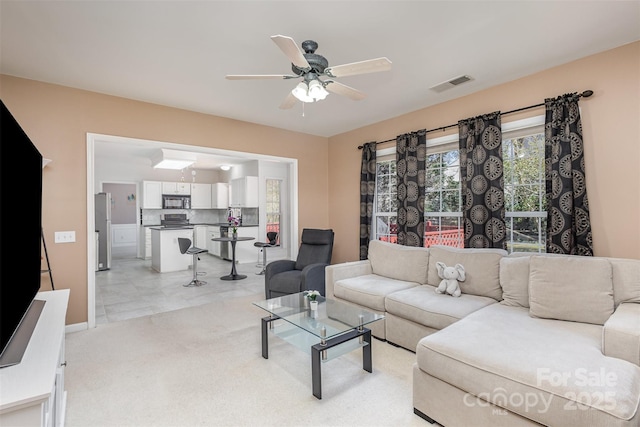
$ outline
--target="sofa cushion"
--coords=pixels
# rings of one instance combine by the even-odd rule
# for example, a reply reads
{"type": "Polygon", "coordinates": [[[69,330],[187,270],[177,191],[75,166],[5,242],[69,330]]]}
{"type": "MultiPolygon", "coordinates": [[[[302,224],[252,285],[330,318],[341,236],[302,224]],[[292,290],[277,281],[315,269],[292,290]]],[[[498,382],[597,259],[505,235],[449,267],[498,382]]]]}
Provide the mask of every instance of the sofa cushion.
{"type": "Polygon", "coordinates": [[[467,248],[463,249],[436,245],[429,248],[428,284],[437,287],[441,280],[438,274],[436,263],[443,262],[448,266],[453,266],[458,263],[464,266],[466,279],[459,283],[462,293],[493,298],[498,301],[502,299],[502,290],[499,279],[500,259],[508,254],[505,250],[497,249],[475,249],[467,248]]]}
{"type": "Polygon", "coordinates": [[[609,258],[613,271],[613,279],[614,299],[616,306],[621,303],[628,302],[640,303],[640,260],[613,258],[609,258]]]}
{"type": "MultiPolygon", "coordinates": [[[[620,359],[604,356],[601,351],[601,326],[585,323],[567,322],[529,317],[525,308],[492,304],[475,312],[446,328],[421,339],[416,348],[417,365],[423,371],[472,395],[480,397],[512,412],[523,415],[544,425],[622,425],[621,420],[633,419],[640,401],[640,367],[620,359]]],[[[466,400],[459,405],[474,404],[475,400],[466,400]]]]}
{"type": "Polygon", "coordinates": [[[607,356],[623,359],[640,366],[640,304],[630,303],[622,303],[604,325],[602,340],[603,353],[607,356]]]}
{"type": "Polygon", "coordinates": [[[527,256],[503,257],[500,261],[500,271],[499,275],[503,301],[499,302],[504,305],[529,308],[529,293],[528,289],[529,283],[529,270],[530,258],[527,256]]]}
{"type": "Polygon", "coordinates": [[[453,297],[449,295],[435,293],[435,287],[428,285],[423,285],[392,293],[386,297],[385,306],[386,311],[397,316],[434,329],[443,329],[471,313],[492,303],[497,303],[492,298],[463,294],[459,297],[453,297]]]}
{"type": "Polygon", "coordinates": [[[530,316],[537,317],[582,322],[603,325],[614,311],[612,272],[611,264],[607,259],[577,256],[557,257],[533,256],[530,260],[529,293],[530,316]]]}
{"type": "Polygon", "coordinates": [[[392,279],[374,274],[359,276],[335,281],[333,294],[338,298],[378,311],[385,311],[385,297],[390,293],[420,285],[416,283],[392,279]]]}
{"type": "Polygon", "coordinates": [[[415,247],[405,246],[377,240],[373,240],[369,242],[368,256],[374,274],[402,281],[409,281],[423,284],[427,284],[427,270],[429,263],[429,250],[422,247],[415,247]]]}

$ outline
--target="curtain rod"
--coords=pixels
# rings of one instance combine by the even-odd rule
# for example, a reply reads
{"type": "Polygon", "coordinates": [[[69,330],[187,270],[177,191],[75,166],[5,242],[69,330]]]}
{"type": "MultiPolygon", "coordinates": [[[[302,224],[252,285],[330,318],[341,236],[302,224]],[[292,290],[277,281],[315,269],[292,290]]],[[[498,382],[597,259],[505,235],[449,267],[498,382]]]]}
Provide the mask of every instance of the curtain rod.
{"type": "MultiPolygon", "coordinates": [[[[539,104],[533,105],[516,109],[502,113],[500,115],[505,115],[522,111],[546,105],[544,102],[539,104]]],[[[458,123],[453,124],[432,129],[426,130],[426,133],[428,133],[442,130],[443,131],[449,128],[456,127],[458,126],[458,123]]],[[[587,98],[593,95],[593,90],[585,90],[578,96],[587,98]]],[[[389,139],[384,141],[376,142],[376,145],[394,141],[397,140],[395,138],[389,139]]],[[[363,145],[359,145],[357,149],[363,149],[363,145]]]]}

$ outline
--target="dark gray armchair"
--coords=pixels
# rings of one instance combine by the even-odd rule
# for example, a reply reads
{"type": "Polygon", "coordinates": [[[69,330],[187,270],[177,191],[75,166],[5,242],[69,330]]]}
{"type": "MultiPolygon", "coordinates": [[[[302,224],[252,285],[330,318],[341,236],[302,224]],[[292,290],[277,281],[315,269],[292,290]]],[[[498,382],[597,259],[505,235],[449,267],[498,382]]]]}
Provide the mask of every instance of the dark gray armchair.
{"type": "Polygon", "coordinates": [[[331,263],[334,235],[333,230],[309,229],[303,229],[297,260],[277,260],[267,264],[265,274],[265,294],[267,299],[300,292],[307,290],[316,290],[325,296],[325,267],[331,263]]]}

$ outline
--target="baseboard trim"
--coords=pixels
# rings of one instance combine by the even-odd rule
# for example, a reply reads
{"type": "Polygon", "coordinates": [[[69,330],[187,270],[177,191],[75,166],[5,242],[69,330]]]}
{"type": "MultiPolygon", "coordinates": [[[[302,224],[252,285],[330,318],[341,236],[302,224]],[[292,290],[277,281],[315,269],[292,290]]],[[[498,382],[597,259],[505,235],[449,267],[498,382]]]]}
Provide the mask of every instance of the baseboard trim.
{"type": "Polygon", "coordinates": [[[88,322],[81,322],[83,323],[79,323],[68,325],[66,325],[65,330],[65,334],[70,333],[77,332],[88,329],[88,322]]]}

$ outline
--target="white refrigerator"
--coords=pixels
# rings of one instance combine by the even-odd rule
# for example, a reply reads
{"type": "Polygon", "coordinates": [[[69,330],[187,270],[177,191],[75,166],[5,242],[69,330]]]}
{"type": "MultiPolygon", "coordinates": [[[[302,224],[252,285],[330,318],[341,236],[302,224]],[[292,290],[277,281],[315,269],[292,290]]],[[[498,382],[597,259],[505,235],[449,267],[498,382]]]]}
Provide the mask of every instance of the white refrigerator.
{"type": "Polygon", "coordinates": [[[95,196],[95,230],[97,234],[98,243],[97,266],[97,270],[108,270],[111,266],[111,193],[97,193],[95,196]]]}

